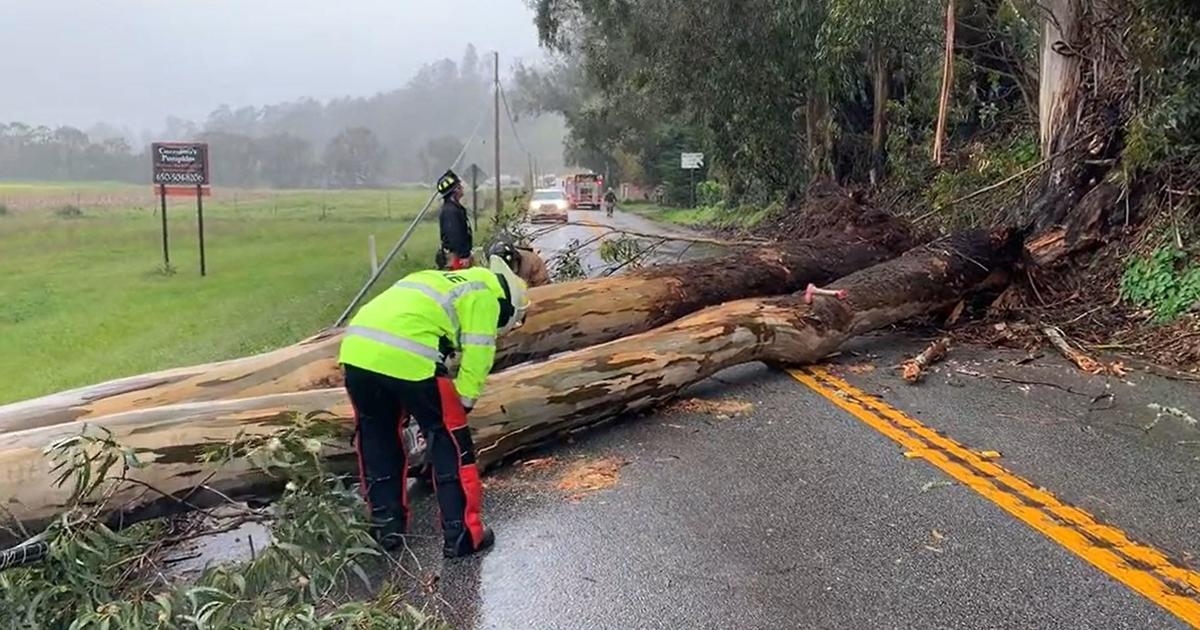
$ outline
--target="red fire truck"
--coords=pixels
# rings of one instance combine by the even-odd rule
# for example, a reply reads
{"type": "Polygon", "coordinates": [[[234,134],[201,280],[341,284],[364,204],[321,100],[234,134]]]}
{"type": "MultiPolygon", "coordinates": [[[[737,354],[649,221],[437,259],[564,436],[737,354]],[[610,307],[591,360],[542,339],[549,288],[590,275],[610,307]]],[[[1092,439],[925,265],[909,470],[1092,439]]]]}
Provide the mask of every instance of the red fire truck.
{"type": "Polygon", "coordinates": [[[572,208],[577,209],[597,209],[601,208],[604,191],[604,180],[602,175],[591,173],[568,175],[563,181],[563,187],[572,208]]]}

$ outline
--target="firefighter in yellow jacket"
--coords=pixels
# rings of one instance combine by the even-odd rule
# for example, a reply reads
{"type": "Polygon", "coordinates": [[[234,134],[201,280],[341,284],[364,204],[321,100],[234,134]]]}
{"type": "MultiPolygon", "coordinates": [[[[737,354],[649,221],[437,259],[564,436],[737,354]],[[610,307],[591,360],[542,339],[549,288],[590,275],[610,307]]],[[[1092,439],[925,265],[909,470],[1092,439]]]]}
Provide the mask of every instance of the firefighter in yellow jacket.
{"type": "Polygon", "coordinates": [[[481,521],[482,487],[467,418],[494,363],[497,336],[522,325],[528,305],[525,283],[498,257],[490,258],[490,268],[476,267],[453,271],[421,271],[409,275],[363,306],[347,326],[338,357],[345,370],[345,385],[355,413],[360,481],[369,505],[376,537],[387,549],[401,545],[408,530],[407,479],[407,450],[403,442],[403,424],[411,414],[426,438],[444,537],[444,555],[449,558],[469,555],[492,546],[495,535],[481,521]],[[457,376],[451,381],[444,363],[450,349],[462,354],[457,376]]]}

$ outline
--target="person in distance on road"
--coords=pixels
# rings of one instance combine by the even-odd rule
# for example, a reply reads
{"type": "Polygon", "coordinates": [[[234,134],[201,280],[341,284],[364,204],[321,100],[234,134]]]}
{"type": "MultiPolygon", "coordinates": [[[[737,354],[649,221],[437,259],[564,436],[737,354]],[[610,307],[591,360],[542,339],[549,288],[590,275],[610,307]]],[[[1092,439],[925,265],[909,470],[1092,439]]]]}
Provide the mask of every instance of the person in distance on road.
{"type": "Polygon", "coordinates": [[[408,529],[409,511],[407,501],[408,451],[404,443],[403,426],[411,415],[426,439],[444,538],[443,554],[448,558],[470,555],[493,545],[494,533],[481,521],[482,487],[467,418],[494,363],[497,337],[522,325],[529,305],[526,285],[500,257],[491,257],[489,268],[475,267],[454,271],[425,270],[411,274],[363,306],[349,323],[340,347],[339,360],[344,369],[346,389],[356,417],[356,444],[362,490],[366,497],[376,538],[388,550],[402,545],[408,529]],[[444,363],[450,351],[462,352],[457,376],[452,380],[444,363]]]}
{"type": "Polygon", "coordinates": [[[613,189],[609,187],[603,199],[605,209],[607,216],[612,216],[616,204],[617,198],[613,189]]]}
{"type": "Polygon", "coordinates": [[[438,179],[437,190],[444,200],[439,212],[439,222],[441,246],[436,258],[437,268],[445,270],[455,270],[469,268],[472,264],[473,236],[466,208],[459,203],[464,193],[463,181],[451,170],[449,170],[438,179]]]}
{"type": "Polygon", "coordinates": [[[548,284],[550,280],[546,264],[539,254],[533,248],[513,244],[509,239],[502,237],[489,250],[489,256],[497,256],[506,262],[529,287],[534,287],[548,284]]]}

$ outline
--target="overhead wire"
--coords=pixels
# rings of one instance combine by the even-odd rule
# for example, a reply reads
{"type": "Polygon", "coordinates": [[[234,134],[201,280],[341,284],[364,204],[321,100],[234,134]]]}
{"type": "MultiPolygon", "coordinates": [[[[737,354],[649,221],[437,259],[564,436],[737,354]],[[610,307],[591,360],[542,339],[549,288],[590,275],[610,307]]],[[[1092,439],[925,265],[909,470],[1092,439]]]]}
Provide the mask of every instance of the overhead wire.
{"type": "Polygon", "coordinates": [[[532,152],[527,147],[520,137],[506,94],[502,87],[498,87],[507,117],[514,136],[521,149],[528,155],[532,156],[532,152]]]}

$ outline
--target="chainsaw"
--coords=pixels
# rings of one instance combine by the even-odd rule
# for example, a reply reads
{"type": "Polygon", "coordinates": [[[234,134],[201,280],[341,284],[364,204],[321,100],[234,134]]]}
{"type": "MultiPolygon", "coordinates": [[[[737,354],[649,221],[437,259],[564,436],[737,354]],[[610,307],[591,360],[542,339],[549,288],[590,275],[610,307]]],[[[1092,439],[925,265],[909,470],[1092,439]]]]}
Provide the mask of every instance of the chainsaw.
{"type": "Polygon", "coordinates": [[[415,420],[410,417],[406,421],[403,431],[403,439],[407,454],[408,467],[407,476],[414,478],[421,479],[428,476],[427,467],[427,443],[415,420]]]}

